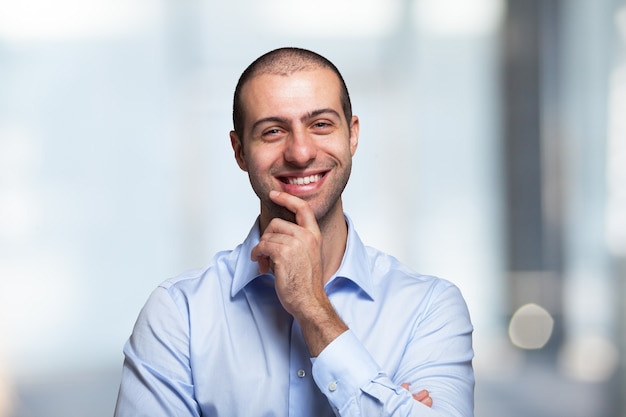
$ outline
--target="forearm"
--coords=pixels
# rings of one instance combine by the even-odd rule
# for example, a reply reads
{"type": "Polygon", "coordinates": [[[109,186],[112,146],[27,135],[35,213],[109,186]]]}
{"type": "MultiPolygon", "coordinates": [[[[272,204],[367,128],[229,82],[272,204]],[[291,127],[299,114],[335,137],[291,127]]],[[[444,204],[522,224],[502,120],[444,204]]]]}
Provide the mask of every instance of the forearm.
{"type": "MultiPolygon", "coordinates": [[[[438,378],[425,378],[417,371],[409,377],[409,382],[417,391],[423,388],[434,389],[432,409],[414,399],[411,393],[401,386],[403,381],[394,381],[391,376],[385,374],[352,332],[348,330],[326,348],[313,362],[313,376],[320,390],[324,393],[335,410],[342,416],[357,416],[370,415],[393,416],[438,417],[473,417],[473,379],[459,380],[453,387],[445,381],[446,377],[438,378]]],[[[472,366],[468,364],[461,367],[472,366]]]]}

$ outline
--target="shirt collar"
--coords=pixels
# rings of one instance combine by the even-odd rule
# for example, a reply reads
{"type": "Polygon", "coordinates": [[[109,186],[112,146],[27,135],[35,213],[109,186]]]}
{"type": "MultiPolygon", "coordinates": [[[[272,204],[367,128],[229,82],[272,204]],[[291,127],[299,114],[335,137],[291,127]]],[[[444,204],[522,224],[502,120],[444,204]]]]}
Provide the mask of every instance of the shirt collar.
{"type": "MultiPolygon", "coordinates": [[[[362,242],[355,229],[352,222],[348,216],[344,214],[348,227],[348,235],[346,249],[339,269],[326,285],[327,291],[332,287],[339,285],[347,280],[353,283],[364,292],[367,297],[371,299],[375,297],[374,288],[371,277],[371,267],[367,249],[362,242]]],[[[233,297],[251,282],[264,274],[259,274],[258,264],[250,259],[250,254],[253,248],[258,244],[260,236],[258,217],[246,238],[233,253],[235,262],[231,292],[233,297]]]]}
{"type": "Polygon", "coordinates": [[[260,276],[257,263],[252,261],[250,256],[252,250],[258,243],[260,239],[260,227],[259,218],[257,218],[254,224],[244,242],[236,248],[233,252],[235,264],[234,268],[232,285],[231,290],[231,297],[235,297],[243,288],[256,278],[260,276]]]}

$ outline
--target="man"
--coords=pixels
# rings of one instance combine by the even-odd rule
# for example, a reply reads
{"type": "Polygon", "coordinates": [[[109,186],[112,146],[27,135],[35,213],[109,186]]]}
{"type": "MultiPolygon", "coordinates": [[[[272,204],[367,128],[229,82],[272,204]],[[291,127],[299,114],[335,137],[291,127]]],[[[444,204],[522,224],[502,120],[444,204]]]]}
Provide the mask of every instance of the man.
{"type": "Polygon", "coordinates": [[[472,328],[464,301],[457,288],[446,281],[413,273],[390,256],[363,245],[343,209],[341,196],[350,174],[352,158],[357,148],[360,120],[352,114],[349,96],[342,77],[333,64],[311,51],[284,47],[261,56],[244,71],[235,90],[231,142],[238,166],[247,173],[260,202],[260,215],[245,241],[232,251],[218,253],[208,267],[164,282],[154,291],[141,312],[125,350],[126,357],[116,411],[117,417],[132,416],[417,416],[473,417],[472,328]]]}

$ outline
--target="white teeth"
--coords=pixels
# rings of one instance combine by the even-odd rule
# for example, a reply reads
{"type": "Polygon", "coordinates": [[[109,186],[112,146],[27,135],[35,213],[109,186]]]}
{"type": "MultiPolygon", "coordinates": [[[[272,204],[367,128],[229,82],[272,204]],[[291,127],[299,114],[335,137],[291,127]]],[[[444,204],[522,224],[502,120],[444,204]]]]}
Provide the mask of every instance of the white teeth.
{"type": "Polygon", "coordinates": [[[314,183],[320,180],[322,176],[318,174],[319,175],[312,175],[307,177],[289,178],[288,180],[289,184],[294,185],[304,185],[312,183],[314,183]]]}

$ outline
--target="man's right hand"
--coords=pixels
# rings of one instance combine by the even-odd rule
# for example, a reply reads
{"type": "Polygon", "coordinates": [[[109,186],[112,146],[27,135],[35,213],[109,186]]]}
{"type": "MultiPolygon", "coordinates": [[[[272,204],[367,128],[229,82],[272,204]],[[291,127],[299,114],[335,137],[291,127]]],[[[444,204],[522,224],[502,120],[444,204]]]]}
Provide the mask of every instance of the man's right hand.
{"type": "Polygon", "coordinates": [[[324,289],[324,267],[322,257],[322,236],[315,215],[307,202],[297,197],[284,192],[271,191],[269,195],[273,202],[286,208],[295,214],[295,223],[278,218],[273,218],[264,231],[257,245],[251,250],[251,259],[259,263],[259,272],[265,273],[272,269],[275,276],[275,288],[279,299],[285,310],[293,316],[301,326],[303,335],[312,357],[316,357],[327,345],[348,329],[334,309],[324,289]]]}

